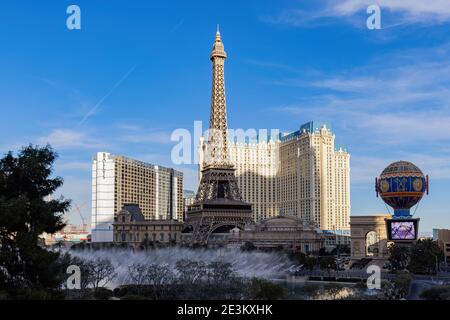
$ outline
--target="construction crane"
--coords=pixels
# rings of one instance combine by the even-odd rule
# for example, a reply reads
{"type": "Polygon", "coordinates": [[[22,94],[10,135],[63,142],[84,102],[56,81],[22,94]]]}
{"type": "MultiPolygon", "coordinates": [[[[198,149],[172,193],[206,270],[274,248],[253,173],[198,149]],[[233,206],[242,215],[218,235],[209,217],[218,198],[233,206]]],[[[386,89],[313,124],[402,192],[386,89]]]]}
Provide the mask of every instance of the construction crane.
{"type": "Polygon", "coordinates": [[[75,208],[79,215],[82,221],[83,225],[82,229],[87,232],[87,224],[85,219],[81,212],[81,209],[86,206],[86,203],[80,205],[75,204],[75,208]]]}

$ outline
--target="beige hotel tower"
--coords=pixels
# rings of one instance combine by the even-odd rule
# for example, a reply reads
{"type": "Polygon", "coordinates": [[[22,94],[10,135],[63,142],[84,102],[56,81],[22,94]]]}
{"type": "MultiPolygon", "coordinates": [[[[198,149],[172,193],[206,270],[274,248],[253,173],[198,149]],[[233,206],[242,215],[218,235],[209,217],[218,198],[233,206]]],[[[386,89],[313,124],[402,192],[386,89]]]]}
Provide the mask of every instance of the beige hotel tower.
{"type": "MultiPolygon", "coordinates": [[[[336,148],[334,135],[325,123],[309,122],[301,126],[298,131],[285,135],[271,136],[267,138],[246,139],[242,140],[231,139],[228,150],[230,161],[235,165],[239,188],[245,201],[253,204],[253,217],[256,222],[279,215],[292,216],[315,223],[317,227],[323,230],[337,230],[348,231],[350,215],[350,168],[349,164],[350,156],[343,148],[336,148]]],[[[199,151],[200,171],[206,142],[202,139],[199,151]]]]}

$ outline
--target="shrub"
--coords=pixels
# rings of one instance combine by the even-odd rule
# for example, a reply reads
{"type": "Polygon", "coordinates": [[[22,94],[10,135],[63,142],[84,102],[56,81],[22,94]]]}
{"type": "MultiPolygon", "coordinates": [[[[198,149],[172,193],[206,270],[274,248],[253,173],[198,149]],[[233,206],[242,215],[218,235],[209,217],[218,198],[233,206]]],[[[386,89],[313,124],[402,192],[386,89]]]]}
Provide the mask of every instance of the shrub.
{"type": "Polygon", "coordinates": [[[96,300],[109,300],[113,295],[113,291],[103,287],[99,287],[95,289],[94,290],[94,296],[96,300]]]}
{"type": "Polygon", "coordinates": [[[274,283],[264,279],[254,278],[251,280],[250,299],[261,300],[278,300],[286,298],[286,292],[285,288],[280,285],[274,283]]]}
{"type": "Polygon", "coordinates": [[[421,292],[420,297],[421,298],[427,300],[448,300],[450,297],[450,286],[435,286],[433,287],[425,290],[421,292]]]}

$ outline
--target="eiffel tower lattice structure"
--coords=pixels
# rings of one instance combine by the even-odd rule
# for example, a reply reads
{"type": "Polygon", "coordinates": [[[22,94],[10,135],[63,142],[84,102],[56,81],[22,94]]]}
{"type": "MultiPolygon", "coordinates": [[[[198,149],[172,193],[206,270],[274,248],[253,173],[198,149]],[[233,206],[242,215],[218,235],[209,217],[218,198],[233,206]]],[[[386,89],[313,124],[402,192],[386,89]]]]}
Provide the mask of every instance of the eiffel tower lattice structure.
{"type": "Polygon", "coordinates": [[[192,232],[191,244],[208,245],[212,234],[225,234],[236,228],[243,229],[245,225],[253,222],[252,213],[252,205],[243,201],[240,192],[235,174],[234,166],[228,161],[227,136],[227,123],[224,66],[226,55],[220,34],[218,29],[210,58],[213,66],[212,95],[211,102],[210,125],[205,157],[201,174],[201,179],[195,201],[188,209],[186,215],[185,232],[192,232]]]}

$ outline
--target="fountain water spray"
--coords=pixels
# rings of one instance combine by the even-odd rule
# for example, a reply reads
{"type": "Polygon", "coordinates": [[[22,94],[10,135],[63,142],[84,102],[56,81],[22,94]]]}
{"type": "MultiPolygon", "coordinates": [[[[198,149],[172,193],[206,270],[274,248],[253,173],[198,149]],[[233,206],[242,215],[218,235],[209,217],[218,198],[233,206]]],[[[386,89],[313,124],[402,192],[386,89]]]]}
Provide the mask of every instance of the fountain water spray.
{"type": "Polygon", "coordinates": [[[107,259],[111,261],[117,273],[117,278],[108,286],[113,288],[122,285],[131,283],[128,267],[135,263],[147,265],[151,264],[166,265],[176,272],[175,268],[177,261],[184,259],[196,261],[202,261],[207,264],[214,261],[223,261],[231,264],[233,269],[239,275],[245,277],[256,277],[268,279],[287,275],[288,271],[294,264],[284,253],[277,252],[243,251],[237,248],[222,248],[218,250],[208,249],[194,249],[175,247],[169,247],[167,248],[160,248],[144,251],[134,251],[122,249],[82,250],[70,250],[69,254],[83,260],[94,261],[98,259],[107,259]]]}

